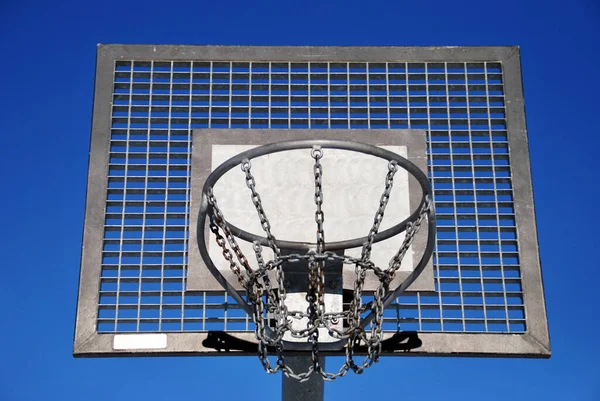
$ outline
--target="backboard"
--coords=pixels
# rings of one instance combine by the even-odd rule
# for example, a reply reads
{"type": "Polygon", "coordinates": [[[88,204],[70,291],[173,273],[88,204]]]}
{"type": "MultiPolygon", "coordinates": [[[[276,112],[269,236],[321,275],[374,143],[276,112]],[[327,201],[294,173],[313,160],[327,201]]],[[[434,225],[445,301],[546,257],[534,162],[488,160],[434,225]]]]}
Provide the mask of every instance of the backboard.
{"type": "MultiPolygon", "coordinates": [[[[437,219],[437,241],[433,259],[414,284],[385,311],[384,329],[389,340],[404,338],[399,346],[384,347],[384,355],[548,356],[550,350],[537,241],[518,47],[415,47],[261,47],[101,45],[98,50],[88,185],[74,351],[74,356],[256,354],[253,321],[208,273],[198,253],[195,232],[201,187],[209,172],[225,159],[252,147],[288,139],[330,139],[353,140],[387,148],[407,158],[430,176],[437,219]]],[[[325,151],[324,175],[333,207],[329,209],[331,240],[364,235],[362,220],[373,220],[386,169],[354,155],[325,151]]],[[[257,184],[272,196],[264,196],[283,238],[297,241],[308,232],[302,182],[311,175],[310,157],[297,153],[256,165],[257,184]]],[[[419,199],[409,175],[398,177],[389,224],[405,216],[419,199]]],[[[223,205],[250,201],[241,171],[214,189],[223,205]]],[[[226,211],[240,225],[256,232],[258,220],[241,206],[226,211]]],[[[415,242],[399,276],[411,272],[413,257],[423,250],[423,237],[415,242]]],[[[341,303],[351,287],[345,271],[337,297],[341,303]]],[[[392,242],[373,249],[383,255],[396,245],[392,242]]]]}

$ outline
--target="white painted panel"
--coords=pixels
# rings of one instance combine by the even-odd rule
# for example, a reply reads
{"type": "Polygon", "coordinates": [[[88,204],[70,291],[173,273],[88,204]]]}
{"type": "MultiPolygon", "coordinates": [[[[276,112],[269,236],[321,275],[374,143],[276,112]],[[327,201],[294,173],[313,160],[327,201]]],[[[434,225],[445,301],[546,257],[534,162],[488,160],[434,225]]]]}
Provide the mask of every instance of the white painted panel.
{"type": "MultiPolygon", "coordinates": [[[[388,161],[359,153],[333,149],[323,149],[324,155],[321,161],[323,168],[323,208],[325,217],[324,226],[326,242],[345,240],[367,235],[372,224],[384,187],[388,161]]],[[[294,241],[315,242],[316,233],[314,194],[313,160],[310,155],[310,149],[305,149],[271,154],[252,160],[252,173],[256,180],[256,188],[261,197],[264,209],[271,223],[273,233],[277,239],[294,241]]],[[[244,172],[239,168],[234,168],[224,175],[215,186],[214,193],[226,219],[233,224],[252,233],[264,236],[257,213],[250,197],[250,191],[246,186],[244,172]]],[[[408,173],[400,168],[395,176],[393,190],[380,231],[393,226],[410,215],[408,173]]],[[[401,245],[404,235],[400,235],[373,245],[372,259],[378,266],[385,267],[401,245]]],[[[227,159],[253,147],[246,145],[212,145],[212,170],[227,159]]],[[[215,243],[211,241],[209,247],[211,257],[219,269],[228,270],[228,266],[215,243]]],[[[252,264],[254,256],[251,244],[239,240],[240,247],[252,264]]],[[[400,270],[409,271],[413,269],[411,249],[404,259],[400,270]]],[[[386,146],[384,148],[406,157],[407,151],[406,146],[386,146]]],[[[360,256],[360,247],[345,253],[354,256],[360,256]]],[[[272,257],[270,250],[265,250],[264,257],[272,257]]]]}

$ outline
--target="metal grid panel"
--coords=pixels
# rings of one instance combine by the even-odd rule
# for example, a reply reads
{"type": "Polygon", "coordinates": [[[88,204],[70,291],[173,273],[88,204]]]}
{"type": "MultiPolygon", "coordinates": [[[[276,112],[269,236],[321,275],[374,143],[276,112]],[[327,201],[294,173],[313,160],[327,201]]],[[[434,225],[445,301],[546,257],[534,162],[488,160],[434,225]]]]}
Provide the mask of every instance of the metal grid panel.
{"type": "Polygon", "coordinates": [[[98,319],[98,332],[199,331],[211,330],[240,331],[253,330],[252,323],[240,308],[222,293],[196,293],[184,292],[188,243],[191,131],[195,128],[411,128],[428,130],[429,173],[434,190],[438,219],[438,239],[434,262],[436,293],[408,293],[386,312],[385,330],[417,330],[423,332],[526,332],[506,124],[502,63],[494,61],[474,62],[290,62],[184,61],[119,61],[115,63],[107,202],[98,319]]]}

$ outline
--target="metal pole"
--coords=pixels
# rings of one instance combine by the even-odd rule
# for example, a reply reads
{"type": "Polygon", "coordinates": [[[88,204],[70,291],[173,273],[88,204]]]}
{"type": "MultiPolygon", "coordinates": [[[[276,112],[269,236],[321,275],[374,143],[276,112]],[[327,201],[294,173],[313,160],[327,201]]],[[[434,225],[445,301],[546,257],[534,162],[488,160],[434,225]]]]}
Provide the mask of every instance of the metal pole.
{"type": "MultiPolygon", "coordinates": [[[[304,382],[299,382],[298,380],[282,375],[282,401],[324,401],[324,379],[318,374],[312,374],[310,379],[304,382]]],[[[312,360],[310,356],[288,356],[285,363],[295,372],[306,372],[312,365],[312,360]]],[[[325,358],[321,356],[321,365],[325,368],[325,358]]]]}

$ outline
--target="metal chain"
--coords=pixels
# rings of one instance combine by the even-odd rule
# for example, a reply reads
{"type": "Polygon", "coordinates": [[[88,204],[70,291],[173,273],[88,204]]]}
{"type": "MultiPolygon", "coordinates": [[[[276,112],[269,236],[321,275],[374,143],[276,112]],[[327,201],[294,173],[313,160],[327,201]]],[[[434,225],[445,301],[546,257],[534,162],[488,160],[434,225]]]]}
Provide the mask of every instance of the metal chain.
{"type": "Polygon", "coordinates": [[[223,231],[227,240],[241,265],[245,268],[249,274],[252,270],[245,256],[241,251],[237,242],[232,234],[228,224],[227,224],[222,212],[218,206],[217,201],[211,189],[209,189],[208,199],[208,203],[212,206],[212,210],[214,213],[214,221],[223,231]]]}
{"type": "Polygon", "coordinates": [[[323,156],[323,152],[320,148],[315,146],[311,151],[311,155],[315,161],[313,169],[314,175],[314,182],[315,188],[314,199],[317,209],[315,213],[315,221],[317,224],[317,246],[316,253],[323,253],[324,243],[324,231],[323,227],[324,219],[324,213],[322,209],[323,200],[322,183],[322,167],[320,160],[323,156]]]}
{"type": "MultiPolygon", "coordinates": [[[[324,225],[324,213],[322,209],[323,200],[322,181],[322,176],[323,172],[320,160],[323,156],[323,152],[320,147],[316,147],[310,152],[315,161],[314,168],[313,167],[315,182],[315,193],[314,198],[317,209],[315,213],[315,221],[317,224],[317,244],[316,253],[319,254],[323,253],[325,244],[324,225]]],[[[316,261],[316,268],[317,284],[316,282],[317,299],[320,311],[324,314],[324,300],[325,284],[324,261],[316,261]]]]}
{"type": "Polygon", "coordinates": [[[241,284],[243,288],[247,288],[245,281],[242,275],[239,267],[232,257],[231,252],[227,247],[225,240],[220,234],[218,225],[214,221],[214,215],[211,214],[210,219],[211,220],[209,226],[214,235],[215,235],[217,244],[222,250],[223,256],[230,266],[230,268],[237,278],[239,283],[241,284]]]}
{"type": "MultiPolygon", "coordinates": [[[[364,262],[370,259],[371,251],[375,236],[377,234],[384,216],[385,210],[389,200],[393,186],[393,180],[398,168],[397,162],[391,160],[388,164],[388,171],[385,181],[385,187],[380,199],[380,203],[375,215],[373,223],[368,235],[367,240],[362,249],[361,256],[361,261],[364,262]]],[[[353,297],[349,308],[351,312],[349,323],[348,331],[354,332],[360,328],[360,312],[362,305],[362,293],[367,271],[363,264],[356,263],[355,268],[355,278],[353,297]]],[[[346,357],[346,363],[356,372],[363,369],[358,367],[353,360],[353,356],[351,352],[347,352],[346,357]]],[[[347,349],[351,349],[357,338],[351,336],[348,341],[347,349]]]]}
{"type": "MultiPolygon", "coordinates": [[[[318,344],[319,333],[318,329],[321,324],[321,315],[325,312],[324,307],[324,274],[323,261],[311,261],[309,264],[309,288],[306,298],[309,304],[307,311],[309,315],[308,326],[307,328],[312,331],[309,338],[312,344],[312,366],[316,371],[321,372],[319,352],[319,342],[318,344]]],[[[323,226],[324,222],[324,213],[322,209],[323,200],[322,183],[322,167],[320,160],[323,156],[323,151],[318,147],[313,147],[311,154],[315,162],[313,167],[315,191],[314,194],[314,201],[316,206],[315,219],[317,226],[316,236],[317,240],[316,254],[323,253],[325,243],[324,230],[323,226]]]]}
{"type": "MultiPolygon", "coordinates": [[[[278,306],[274,307],[275,323],[276,321],[275,340],[279,347],[283,348],[283,336],[287,329],[288,324],[287,317],[287,313],[285,281],[285,276],[282,265],[278,265],[277,271],[278,293],[271,291],[267,291],[268,303],[278,306]]],[[[241,162],[241,169],[245,174],[246,185],[251,192],[251,200],[257,212],[262,228],[266,235],[270,247],[273,251],[275,255],[275,261],[280,255],[280,250],[276,243],[276,239],[271,231],[271,225],[264,210],[262,203],[261,198],[256,189],[256,182],[254,177],[251,172],[251,163],[247,158],[241,162]]],[[[262,248],[259,243],[254,243],[254,248],[260,270],[264,268],[260,266],[262,259],[262,248]]],[[[269,280],[266,270],[262,280],[269,280]]]]}
{"type": "Polygon", "coordinates": [[[251,171],[251,165],[250,160],[246,159],[242,161],[241,168],[246,176],[246,184],[251,192],[251,199],[258,214],[261,226],[265,233],[271,248],[278,257],[280,255],[280,251],[276,244],[276,240],[271,231],[271,225],[263,208],[261,198],[256,189],[256,183],[251,171]]]}
{"type": "Polygon", "coordinates": [[[408,222],[404,240],[400,248],[393,258],[390,261],[388,271],[389,277],[388,279],[390,283],[400,266],[403,259],[406,253],[412,244],[415,236],[418,232],[426,215],[427,215],[432,206],[432,202],[428,195],[426,196],[421,209],[418,219],[414,222],[408,222]]]}
{"type": "Polygon", "coordinates": [[[323,170],[320,160],[324,155],[320,147],[315,146],[312,150],[314,181],[315,221],[317,225],[316,236],[316,249],[305,254],[294,253],[282,256],[263,207],[261,198],[256,189],[256,181],[251,172],[250,160],[242,160],[241,167],[263,230],[274,255],[272,260],[264,261],[262,247],[257,241],[252,245],[258,266],[253,270],[237,243],[211,189],[207,191],[210,221],[209,225],[224,258],[246,292],[248,301],[252,305],[259,360],[268,373],[282,372],[287,376],[303,382],[309,379],[312,374],[318,374],[325,380],[334,380],[351,370],[359,374],[378,360],[382,350],[384,302],[392,281],[422,224],[432,207],[432,200],[427,195],[416,220],[408,223],[403,243],[386,268],[377,267],[370,259],[372,247],[384,216],[393,186],[394,176],[398,170],[398,163],[393,160],[389,162],[383,193],[360,257],[356,258],[324,250],[325,245],[322,178],[323,170]],[[325,308],[325,264],[328,260],[355,266],[354,296],[347,310],[328,313],[325,308]],[[287,310],[284,264],[307,260],[309,283],[306,296],[307,311],[287,310]],[[346,341],[345,352],[347,358],[336,373],[325,372],[320,362],[319,347],[319,328],[326,329],[330,336],[346,341]],[[283,337],[287,333],[295,338],[307,339],[311,344],[312,366],[305,372],[295,373],[285,362],[283,337]],[[371,272],[380,280],[371,303],[363,304],[363,289],[367,273],[371,272]],[[367,347],[366,356],[359,365],[354,360],[355,348],[361,344],[367,347]],[[361,314],[369,310],[374,315],[367,332],[361,325],[361,314]],[[292,322],[307,319],[306,329],[294,328],[292,322]],[[269,359],[268,347],[274,347],[276,359],[274,366],[269,359]],[[271,270],[275,272],[277,286],[273,287],[269,274],[271,270]],[[268,329],[270,319],[275,320],[275,329],[268,329]],[[346,327],[339,328],[338,321],[346,321],[346,327]],[[241,270],[240,265],[244,267],[245,273],[241,270]],[[233,258],[234,253],[239,264],[233,258]]]}
{"type": "Polygon", "coordinates": [[[398,170],[398,165],[396,161],[390,161],[388,164],[388,172],[386,176],[384,191],[380,198],[380,203],[375,215],[373,224],[367,237],[367,241],[363,246],[361,256],[363,260],[369,260],[375,235],[377,234],[384,216],[385,210],[390,198],[394,176],[398,170]]]}

